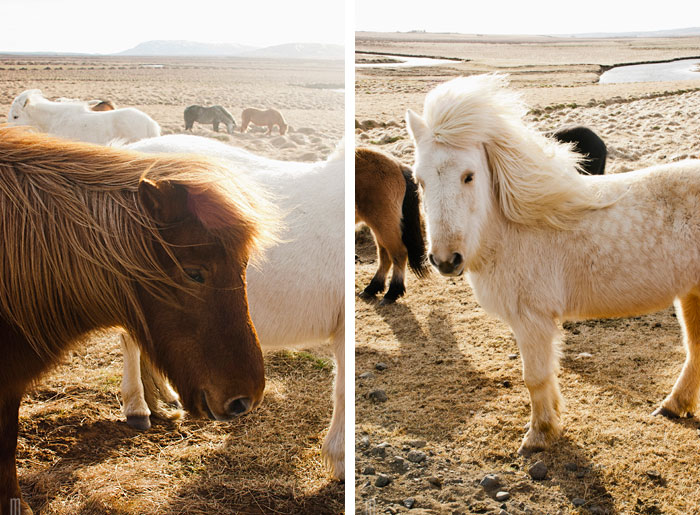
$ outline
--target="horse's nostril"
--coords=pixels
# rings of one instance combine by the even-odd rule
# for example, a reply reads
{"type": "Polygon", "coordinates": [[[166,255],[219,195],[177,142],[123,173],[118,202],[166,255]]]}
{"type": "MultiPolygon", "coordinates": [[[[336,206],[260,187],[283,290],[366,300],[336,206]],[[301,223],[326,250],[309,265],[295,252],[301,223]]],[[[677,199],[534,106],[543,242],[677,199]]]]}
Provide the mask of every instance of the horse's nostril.
{"type": "Polygon", "coordinates": [[[463,259],[462,255],[459,253],[454,253],[453,255],[452,262],[453,266],[457,267],[458,266],[462,263],[463,259]]]}
{"type": "Polygon", "coordinates": [[[432,253],[430,254],[429,255],[429,260],[432,265],[436,267],[438,267],[437,263],[435,261],[432,253]]]}
{"type": "Polygon", "coordinates": [[[228,403],[226,409],[227,413],[232,416],[237,416],[241,415],[245,413],[251,408],[252,402],[249,398],[242,397],[233,400],[228,403]]]}

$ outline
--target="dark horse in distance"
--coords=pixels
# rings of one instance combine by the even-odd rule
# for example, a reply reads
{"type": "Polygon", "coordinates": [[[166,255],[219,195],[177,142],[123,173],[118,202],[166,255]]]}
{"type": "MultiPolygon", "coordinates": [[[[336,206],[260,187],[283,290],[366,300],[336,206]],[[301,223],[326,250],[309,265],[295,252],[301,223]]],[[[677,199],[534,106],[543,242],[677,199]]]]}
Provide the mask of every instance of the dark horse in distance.
{"type": "Polygon", "coordinates": [[[236,126],[236,123],[233,117],[223,106],[217,105],[206,107],[198,105],[190,105],[184,110],[185,130],[191,130],[195,122],[206,124],[213,124],[214,131],[218,132],[219,123],[226,125],[228,134],[232,134],[236,126]]]}

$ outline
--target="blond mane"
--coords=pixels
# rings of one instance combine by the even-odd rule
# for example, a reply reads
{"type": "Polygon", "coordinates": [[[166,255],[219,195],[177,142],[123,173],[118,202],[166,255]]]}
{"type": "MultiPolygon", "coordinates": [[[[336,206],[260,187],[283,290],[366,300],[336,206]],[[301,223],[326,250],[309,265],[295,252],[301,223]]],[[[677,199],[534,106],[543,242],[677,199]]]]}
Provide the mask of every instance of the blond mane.
{"type": "Polygon", "coordinates": [[[144,316],[139,307],[135,281],[159,298],[169,299],[173,288],[185,288],[170,278],[157,259],[156,249],[160,244],[168,251],[168,245],[138,201],[138,188],[141,178],[169,181],[186,186],[189,194],[205,199],[217,222],[211,232],[223,243],[243,256],[258,251],[273,241],[278,215],[256,186],[216,161],[201,157],[177,155],[149,155],[126,150],[58,139],[17,128],[0,127],[0,236],[3,242],[0,257],[0,314],[20,329],[39,356],[54,354],[52,342],[71,341],[77,337],[77,318],[88,319],[95,328],[111,324],[124,324],[129,329],[144,328],[144,316]],[[81,306],[80,313],[74,312],[75,306],[81,306]]]}
{"type": "Polygon", "coordinates": [[[525,107],[518,93],[507,89],[507,76],[500,74],[488,74],[455,79],[440,85],[431,91],[425,99],[423,116],[434,141],[458,148],[468,148],[480,144],[484,146],[492,174],[494,192],[504,215],[511,221],[529,225],[545,224],[557,228],[568,228],[584,211],[609,206],[613,201],[603,199],[587,178],[579,174],[581,157],[571,151],[571,145],[557,142],[544,136],[524,122],[525,107]]]}

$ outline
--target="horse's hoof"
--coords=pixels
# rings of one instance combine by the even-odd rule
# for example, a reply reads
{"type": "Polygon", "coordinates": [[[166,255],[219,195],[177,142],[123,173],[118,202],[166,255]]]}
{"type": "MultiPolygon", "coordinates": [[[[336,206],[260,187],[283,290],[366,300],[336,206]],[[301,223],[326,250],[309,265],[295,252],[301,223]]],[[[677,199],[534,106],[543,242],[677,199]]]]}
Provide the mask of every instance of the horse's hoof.
{"type": "Polygon", "coordinates": [[[527,457],[535,453],[544,451],[546,448],[543,446],[536,445],[534,446],[526,446],[524,444],[520,446],[517,452],[519,455],[527,457]]]}
{"type": "Polygon", "coordinates": [[[174,399],[176,400],[166,402],[167,406],[177,410],[182,410],[183,406],[181,402],[177,399],[174,399]]]}
{"type": "Polygon", "coordinates": [[[661,406],[661,407],[657,408],[652,414],[652,416],[658,416],[660,415],[665,417],[669,419],[676,419],[681,418],[677,414],[661,406]]]}
{"type": "Polygon", "coordinates": [[[360,298],[366,300],[371,300],[375,298],[376,294],[371,293],[366,291],[362,291],[359,295],[360,298]]]}
{"type": "Polygon", "coordinates": [[[382,306],[390,305],[395,303],[396,301],[396,299],[388,298],[386,296],[380,301],[379,305],[382,306]]]}
{"type": "Polygon", "coordinates": [[[151,428],[151,422],[149,416],[141,415],[128,415],[126,419],[127,424],[134,429],[138,430],[143,431],[147,430],[151,428]]]}

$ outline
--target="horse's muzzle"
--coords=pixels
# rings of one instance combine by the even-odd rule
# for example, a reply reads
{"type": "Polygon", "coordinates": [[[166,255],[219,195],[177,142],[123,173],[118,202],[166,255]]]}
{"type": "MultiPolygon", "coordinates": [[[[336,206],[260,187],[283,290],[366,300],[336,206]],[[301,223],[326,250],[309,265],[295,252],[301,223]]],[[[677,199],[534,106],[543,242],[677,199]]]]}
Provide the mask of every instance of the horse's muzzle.
{"type": "Polygon", "coordinates": [[[454,277],[455,276],[459,276],[463,273],[464,267],[464,259],[460,253],[455,252],[450,256],[450,260],[436,260],[433,254],[429,254],[429,261],[442,275],[454,277]]]}

